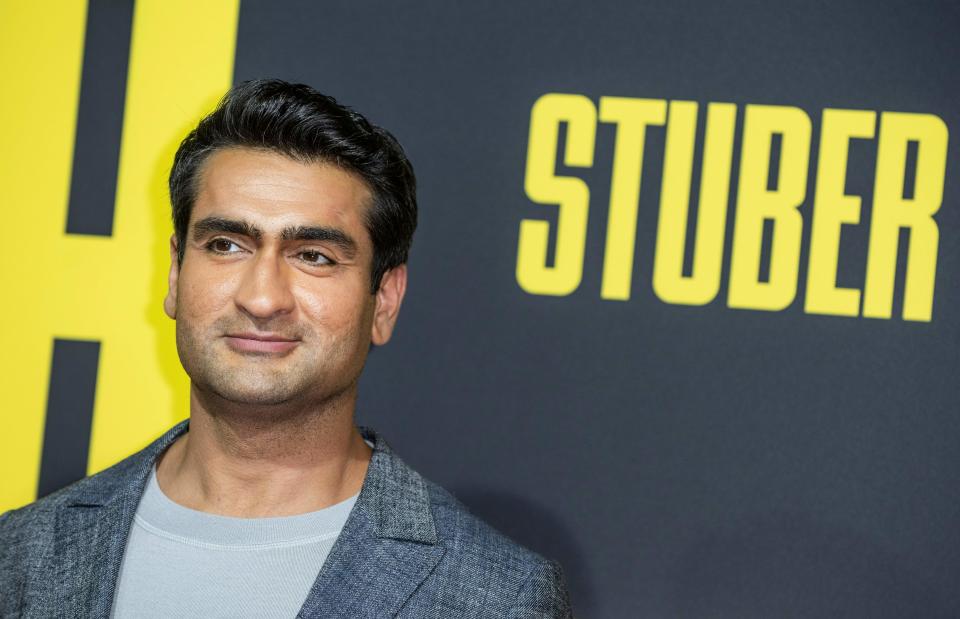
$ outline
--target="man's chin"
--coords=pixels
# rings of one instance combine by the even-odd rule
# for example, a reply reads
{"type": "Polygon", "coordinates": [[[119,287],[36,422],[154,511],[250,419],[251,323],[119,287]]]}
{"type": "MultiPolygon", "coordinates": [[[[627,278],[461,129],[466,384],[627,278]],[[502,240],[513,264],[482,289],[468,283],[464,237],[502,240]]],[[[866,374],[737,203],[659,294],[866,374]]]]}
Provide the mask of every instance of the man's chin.
{"type": "Polygon", "coordinates": [[[291,388],[287,385],[265,384],[250,380],[248,381],[213,384],[205,385],[201,390],[210,393],[225,403],[255,407],[276,406],[286,404],[296,399],[303,394],[299,391],[291,388]]]}

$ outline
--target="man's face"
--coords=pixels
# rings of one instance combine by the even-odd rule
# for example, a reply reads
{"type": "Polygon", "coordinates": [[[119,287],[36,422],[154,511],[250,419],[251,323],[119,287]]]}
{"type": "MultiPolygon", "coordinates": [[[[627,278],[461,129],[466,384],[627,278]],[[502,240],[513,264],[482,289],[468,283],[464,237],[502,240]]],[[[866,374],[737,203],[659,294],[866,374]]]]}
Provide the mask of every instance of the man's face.
{"type": "Polygon", "coordinates": [[[166,314],[175,319],[179,357],[195,388],[213,393],[231,402],[258,405],[321,402],[356,386],[370,344],[384,344],[390,337],[405,289],[406,273],[404,265],[388,272],[377,295],[370,294],[373,247],[364,223],[365,209],[370,208],[371,196],[365,184],[354,175],[327,164],[297,162],[275,153],[235,148],[214,152],[204,164],[189,225],[182,265],[177,265],[175,241],[171,240],[170,288],[164,303],[166,314]]]}

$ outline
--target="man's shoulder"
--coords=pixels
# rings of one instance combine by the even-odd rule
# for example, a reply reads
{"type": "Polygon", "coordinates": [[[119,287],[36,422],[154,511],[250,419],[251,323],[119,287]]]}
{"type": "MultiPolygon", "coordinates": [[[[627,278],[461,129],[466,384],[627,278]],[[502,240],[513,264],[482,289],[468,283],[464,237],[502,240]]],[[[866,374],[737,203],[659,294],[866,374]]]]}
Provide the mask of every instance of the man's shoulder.
{"type": "Polygon", "coordinates": [[[37,543],[43,540],[43,533],[51,533],[57,511],[64,506],[99,506],[106,503],[119,493],[135,491],[131,487],[142,483],[155,455],[184,431],[186,422],[180,422],[149,445],[107,468],[99,472],[72,483],[25,506],[0,514],[0,545],[19,543],[37,543]]]}
{"type": "Polygon", "coordinates": [[[7,542],[49,524],[59,508],[65,505],[82,505],[86,501],[107,499],[127,478],[129,474],[139,463],[142,458],[142,451],[130,456],[108,468],[70,484],[35,501],[22,507],[0,514],[0,540],[7,542]]]}
{"type": "MultiPolygon", "coordinates": [[[[442,560],[434,573],[439,582],[445,582],[450,586],[439,586],[447,592],[435,598],[425,592],[429,606],[439,604],[452,616],[509,616],[566,618],[571,616],[570,604],[564,575],[560,565],[521,545],[480,518],[445,488],[420,476],[428,495],[437,541],[445,550],[442,560]],[[452,595],[455,601],[445,596],[452,595]]],[[[412,601],[410,606],[414,614],[422,608],[412,601]]]]}
{"type": "Polygon", "coordinates": [[[478,561],[495,565],[500,570],[514,568],[521,572],[525,572],[535,565],[547,561],[544,557],[525,547],[501,532],[476,515],[449,491],[431,480],[423,478],[430,500],[431,509],[440,543],[449,551],[472,556],[478,561]]]}
{"type": "Polygon", "coordinates": [[[11,595],[0,597],[0,615],[5,616],[16,614],[22,593],[37,566],[52,557],[55,552],[56,535],[70,535],[70,531],[58,530],[63,526],[58,516],[64,506],[82,506],[110,496],[114,489],[126,479],[131,465],[136,462],[136,454],[96,474],[73,483],[25,506],[0,514],[0,587],[11,595]]]}
{"type": "Polygon", "coordinates": [[[417,541],[439,544],[445,550],[443,562],[465,565],[464,576],[493,572],[510,577],[527,577],[534,568],[557,565],[502,533],[476,515],[449,491],[416,470],[403,460],[375,430],[361,427],[361,433],[376,444],[369,480],[375,493],[382,492],[385,498],[379,502],[379,507],[390,506],[385,517],[396,524],[389,531],[404,530],[417,531],[417,541]]]}

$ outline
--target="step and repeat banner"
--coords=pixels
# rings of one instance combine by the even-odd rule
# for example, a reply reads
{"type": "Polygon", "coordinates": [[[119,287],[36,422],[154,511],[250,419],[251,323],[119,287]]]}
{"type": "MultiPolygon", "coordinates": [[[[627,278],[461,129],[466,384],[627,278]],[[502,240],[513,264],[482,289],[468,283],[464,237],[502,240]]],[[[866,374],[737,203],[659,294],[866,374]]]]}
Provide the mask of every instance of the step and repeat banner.
{"type": "Polygon", "coordinates": [[[401,456],[505,533],[564,566],[577,617],[954,617],[960,615],[960,222],[956,131],[960,124],[960,10],[950,2],[529,2],[518,3],[105,0],[46,2],[0,1],[0,204],[6,224],[2,247],[3,406],[0,439],[0,511],[15,508],[123,459],[187,416],[188,383],[176,355],[173,323],[162,313],[172,227],[165,179],[178,141],[233,83],[261,76],[312,84],[395,133],[418,171],[420,219],[410,261],[410,285],[394,342],[372,351],[362,383],[358,422],[378,428],[401,456]]]}

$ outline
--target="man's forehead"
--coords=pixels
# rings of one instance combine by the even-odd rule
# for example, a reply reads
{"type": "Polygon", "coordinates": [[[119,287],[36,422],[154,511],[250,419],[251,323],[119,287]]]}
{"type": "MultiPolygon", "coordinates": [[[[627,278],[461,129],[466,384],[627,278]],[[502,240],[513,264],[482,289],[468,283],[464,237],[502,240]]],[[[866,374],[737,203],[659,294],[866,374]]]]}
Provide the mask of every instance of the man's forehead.
{"type": "Polygon", "coordinates": [[[336,225],[354,228],[361,224],[372,200],[368,187],[358,176],[325,162],[301,162],[274,152],[241,148],[230,148],[216,151],[208,157],[199,175],[196,199],[191,219],[195,221],[208,216],[247,220],[268,234],[279,235],[286,229],[297,226],[325,226],[336,225]]]}

